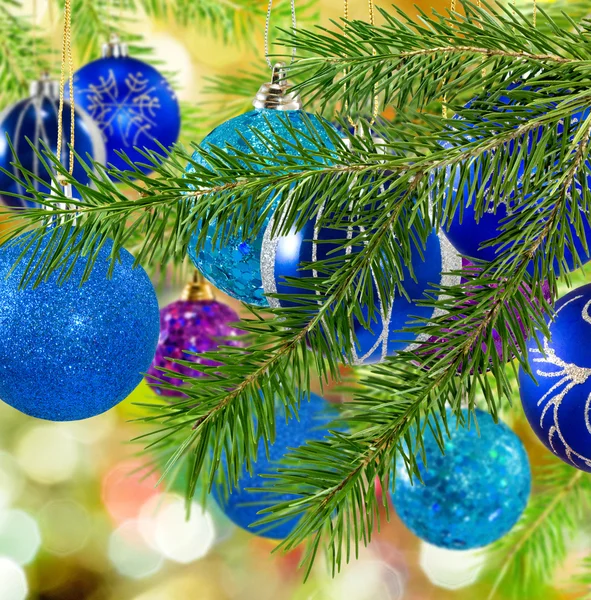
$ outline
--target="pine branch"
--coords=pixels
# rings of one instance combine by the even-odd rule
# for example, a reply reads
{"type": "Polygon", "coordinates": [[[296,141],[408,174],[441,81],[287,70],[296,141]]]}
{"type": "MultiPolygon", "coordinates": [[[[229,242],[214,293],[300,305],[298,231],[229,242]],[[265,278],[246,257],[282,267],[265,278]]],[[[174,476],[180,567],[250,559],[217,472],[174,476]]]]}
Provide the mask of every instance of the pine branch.
{"type": "Polygon", "coordinates": [[[503,581],[515,597],[519,597],[532,585],[537,585],[550,580],[556,567],[564,561],[567,555],[566,542],[580,527],[589,506],[588,499],[591,488],[591,480],[588,475],[556,460],[539,472],[535,480],[535,487],[539,488],[533,496],[523,516],[514,530],[494,545],[491,551],[493,561],[490,566],[491,571],[497,574],[488,598],[495,598],[503,581]]]}

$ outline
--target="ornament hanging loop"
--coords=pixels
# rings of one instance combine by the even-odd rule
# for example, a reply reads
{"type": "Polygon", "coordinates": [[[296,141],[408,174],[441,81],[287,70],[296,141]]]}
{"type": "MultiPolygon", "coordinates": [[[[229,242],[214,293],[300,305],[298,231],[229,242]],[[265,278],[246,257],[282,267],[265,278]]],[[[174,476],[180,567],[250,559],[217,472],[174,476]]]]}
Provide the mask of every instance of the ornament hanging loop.
{"type": "Polygon", "coordinates": [[[191,281],[186,284],[181,296],[181,300],[195,302],[195,301],[210,300],[214,299],[214,295],[212,287],[205,279],[201,273],[196,268],[191,281]]]}
{"type": "Polygon", "coordinates": [[[103,44],[102,49],[102,58],[122,58],[128,56],[128,47],[126,43],[121,42],[119,35],[115,33],[112,33],[109,42],[103,44]]]}
{"type": "MultiPolygon", "coordinates": [[[[267,10],[264,35],[264,47],[265,59],[270,69],[274,70],[274,66],[270,59],[269,48],[270,22],[271,21],[272,5],[273,0],[269,0],[267,10]]],[[[295,0],[290,0],[291,17],[292,25],[292,30],[295,32],[297,26],[295,4],[295,0]]],[[[296,53],[295,45],[292,49],[292,53],[290,65],[293,63],[296,53]]]]}
{"type": "Polygon", "coordinates": [[[287,79],[285,63],[280,62],[273,66],[271,81],[262,85],[255,97],[253,101],[253,106],[258,109],[270,109],[286,111],[289,110],[298,110],[302,108],[302,103],[299,95],[291,91],[292,86],[287,79]]]}

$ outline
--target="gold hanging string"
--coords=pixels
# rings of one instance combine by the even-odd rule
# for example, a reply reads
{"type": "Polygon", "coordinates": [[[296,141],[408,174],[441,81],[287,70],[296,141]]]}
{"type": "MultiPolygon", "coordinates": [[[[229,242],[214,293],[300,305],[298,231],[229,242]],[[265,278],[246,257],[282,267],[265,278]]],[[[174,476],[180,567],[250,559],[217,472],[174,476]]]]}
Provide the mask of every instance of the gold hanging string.
{"type": "MultiPolygon", "coordinates": [[[[372,114],[372,118],[370,122],[370,126],[375,123],[379,113],[379,99],[374,87],[373,103],[372,114]]],[[[368,0],[369,25],[375,25],[375,9],[373,0],[368,0]]],[[[345,21],[349,21],[349,0],[344,0],[344,5],[343,12],[345,21]]],[[[347,114],[347,120],[353,128],[353,135],[356,135],[357,125],[349,114],[347,114]]],[[[345,99],[344,110],[348,113],[348,103],[345,99]]],[[[371,55],[376,56],[377,52],[374,47],[371,55]]],[[[345,34],[346,32],[346,24],[345,26],[345,34]]],[[[346,76],[346,71],[344,73],[346,76]]]]}
{"type": "Polygon", "coordinates": [[[69,174],[73,175],[74,165],[75,118],[74,86],[73,83],[73,63],[71,43],[71,0],[65,0],[64,13],[64,25],[62,49],[59,95],[58,130],[57,143],[57,157],[61,162],[61,155],[63,140],[63,118],[64,98],[65,78],[66,64],[67,62],[69,72],[70,102],[71,111],[70,142],[69,169],[69,174]]]}
{"type": "MultiPolygon", "coordinates": [[[[447,101],[447,97],[445,93],[442,99],[442,118],[447,119],[448,117],[447,101]]],[[[456,9],[456,0],[450,0],[450,13],[454,13],[456,9]]]]}
{"type": "Polygon", "coordinates": [[[532,24],[535,29],[537,26],[537,0],[533,0],[533,7],[532,24]]]}

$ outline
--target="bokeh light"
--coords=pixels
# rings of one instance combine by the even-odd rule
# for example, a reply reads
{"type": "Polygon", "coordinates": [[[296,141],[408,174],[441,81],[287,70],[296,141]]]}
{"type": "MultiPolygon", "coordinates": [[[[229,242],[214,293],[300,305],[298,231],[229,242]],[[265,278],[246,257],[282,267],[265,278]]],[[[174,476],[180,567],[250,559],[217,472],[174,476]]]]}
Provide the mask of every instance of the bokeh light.
{"type": "Polygon", "coordinates": [[[108,411],[100,415],[84,420],[68,422],[61,424],[64,434],[83,444],[89,445],[94,444],[108,437],[117,426],[116,411],[108,411]]]}
{"type": "Polygon", "coordinates": [[[173,561],[184,564],[197,560],[205,556],[211,548],[215,539],[215,529],[211,515],[195,502],[191,506],[190,518],[186,520],[186,511],[183,499],[178,497],[174,502],[170,502],[159,510],[155,517],[154,539],[156,546],[164,556],[173,561]]]}
{"type": "Polygon", "coordinates": [[[19,464],[28,477],[36,482],[50,485],[60,483],[69,479],[74,475],[78,462],[78,446],[75,440],[68,436],[61,425],[45,424],[31,427],[20,439],[15,450],[16,457],[19,464]]]}
{"type": "MultiPolygon", "coordinates": [[[[38,552],[41,545],[41,536],[38,524],[32,516],[21,510],[8,510],[0,513],[0,556],[11,558],[17,565],[26,565],[32,562],[38,552]]],[[[2,585],[2,580],[0,577],[0,588],[2,585]]]]}
{"type": "Polygon", "coordinates": [[[28,593],[28,586],[26,576],[23,569],[14,561],[6,557],[0,556],[0,600],[26,600],[28,593]]]}
{"type": "Polygon", "coordinates": [[[120,574],[133,579],[141,579],[149,577],[159,571],[163,563],[163,557],[156,551],[148,546],[139,530],[137,521],[129,520],[120,525],[112,534],[109,541],[108,556],[113,565],[120,574]]]}
{"type": "Polygon", "coordinates": [[[0,510],[7,508],[19,497],[24,485],[24,479],[19,466],[12,456],[5,452],[0,452],[0,510]]]}
{"type": "Polygon", "coordinates": [[[476,582],[486,560],[486,555],[481,549],[476,550],[460,551],[440,548],[422,541],[420,551],[420,565],[426,575],[431,582],[439,587],[451,590],[455,590],[470,586],[476,582]]]}
{"type": "Polygon", "coordinates": [[[117,465],[107,473],[102,482],[102,500],[110,515],[117,524],[128,520],[137,518],[142,506],[151,498],[160,493],[156,486],[160,475],[150,470],[141,460],[127,460],[117,465]]]}
{"type": "Polygon", "coordinates": [[[65,499],[48,502],[39,513],[40,524],[43,532],[43,545],[46,550],[59,556],[65,556],[79,551],[84,547],[90,534],[91,520],[89,513],[81,504],[65,499]]]}

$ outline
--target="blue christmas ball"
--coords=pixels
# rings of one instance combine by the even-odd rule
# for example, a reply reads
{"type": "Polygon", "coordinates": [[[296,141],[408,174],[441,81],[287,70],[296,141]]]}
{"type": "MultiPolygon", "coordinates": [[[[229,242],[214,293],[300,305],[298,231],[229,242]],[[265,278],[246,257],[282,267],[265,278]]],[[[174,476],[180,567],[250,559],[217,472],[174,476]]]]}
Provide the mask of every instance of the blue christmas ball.
{"type": "MultiPolygon", "coordinates": [[[[126,398],[140,382],[154,355],[159,333],[159,309],[154,289],[146,272],[140,268],[133,268],[134,258],[123,249],[112,275],[108,279],[109,259],[113,243],[109,241],[100,249],[97,261],[88,280],[80,286],[87,263],[84,257],[76,261],[69,278],[62,284],[58,283],[60,269],[37,287],[30,284],[19,290],[19,284],[32,253],[28,250],[13,272],[8,274],[24,248],[18,243],[0,247],[0,399],[27,415],[54,421],[80,420],[101,414],[126,398]]],[[[44,241],[40,249],[47,248],[48,241],[44,241]]]]}
{"type": "Polygon", "coordinates": [[[591,472],[591,350],[588,343],[591,332],[591,283],[572,291],[557,301],[555,308],[555,319],[549,322],[550,339],[545,338],[538,332],[538,339],[544,344],[541,352],[534,338],[528,342],[528,360],[535,377],[535,381],[521,369],[519,377],[521,399],[525,414],[536,435],[551,452],[567,463],[584,471],[591,472]]]}
{"type": "MultiPolygon", "coordinates": [[[[56,87],[50,81],[40,81],[30,97],[8,107],[0,115],[0,166],[22,181],[24,176],[11,164],[17,157],[24,168],[38,176],[42,180],[32,182],[37,191],[49,194],[49,189],[43,182],[49,185],[53,174],[48,172],[33,148],[41,152],[45,150],[43,143],[55,154],[57,149],[59,98],[56,87]],[[7,140],[7,135],[14,148],[14,156],[7,140]]],[[[105,162],[105,146],[97,126],[84,111],[76,107],[75,120],[75,150],[84,162],[89,157],[98,162],[105,162]]],[[[26,193],[23,186],[5,173],[0,172],[0,199],[5,205],[17,208],[32,207],[36,205],[30,194],[26,193]],[[8,194],[18,194],[31,198],[30,200],[13,197],[8,194]]],[[[65,102],[63,113],[63,121],[64,141],[61,158],[62,164],[67,165],[69,160],[68,142],[71,123],[71,108],[69,103],[65,102]]],[[[76,158],[73,175],[82,184],[89,184],[89,177],[82,163],[76,158]]]]}
{"type": "MultiPolygon", "coordinates": [[[[195,265],[211,283],[227,294],[248,304],[264,307],[269,305],[264,293],[261,270],[261,252],[265,225],[269,222],[272,212],[271,210],[259,235],[244,239],[242,233],[224,239],[224,245],[215,235],[216,223],[212,222],[209,227],[205,245],[199,252],[195,251],[199,232],[195,233],[189,244],[189,255],[195,265]]],[[[225,122],[208,134],[201,144],[202,148],[206,150],[212,147],[227,148],[233,147],[242,152],[255,152],[259,155],[269,158],[272,165],[276,151],[259,138],[259,134],[273,139],[273,133],[287,140],[292,140],[307,149],[312,149],[317,145],[308,139],[311,133],[329,148],[335,147],[326,131],[330,124],[300,110],[281,111],[273,109],[256,109],[225,122]],[[293,134],[286,124],[303,134],[293,134]]],[[[196,163],[207,166],[206,162],[196,151],[192,157],[196,163]]],[[[191,164],[186,168],[189,173],[194,170],[191,164]]]]}
{"type": "MultiPolygon", "coordinates": [[[[425,429],[424,446],[427,467],[419,456],[418,463],[424,485],[415,477],[411,483],[404,461],[397,459],[395,487],[393,495],[394,506],[403,523],[418,537],[431,544],[449,549],[464,550],[485,546],[504,536],[517,522],[527,505],[531,484],[531,475],[528,457],[520,439],[503,423],[496,424],[488,413],[477,409],[478,431],[473,422],[469,428],[455,428],[455,419],[448,409],[451,438],[445,438],[443,455],[430,429],[425,429]]],[[[463,410],[466,420],[468,410],[463,410]]]]}
{"type": "MultiPolygon", "coordinates": [[[[180,131],[181,119],[179,103],[172,87],[159,71],[145,62],[128,56],[107,56],[88,63],[76,72],[74,78],[74,96],[76,104],[84,108],[101,130],[107,150],[106,162],[116,169],[125,170],[130,168],[116,152],[124,152],[132,162],[148,162],[136,148],[163,154],[160,145],[168,149],[177,142],[180,131]]],[[[137,166],[145,173],[150,172],[150,168],[137,166]]]]}
{"type": "MultiPolygon", "coordinates": [[[[283,405],[276,411],[275,428],[275,442],[269,446],[268,456],[263,442],[259,443],[256,459],[251,473],[244,470],[239,480],[239,486],[233,489],[226,499],[223,490],[214,487],[213,494],[222,511],[238,526],[259,536],[274,539],[284,539],[294,530],[300,519],[300,515],[288,520],[265,525],[251,526],[265,516],[258,513],[262,510],[283,502],[297,499],[298,495],[288,494],[275,494],[259,491],[248,491],[248,488],[272,488],[273,481],[260,476],[277,473],[281,460],[291,449],[295,449],[310,441],[318,441],[327,436],[329,423],[336,417],[336,409],[320,397],[311,393],[309,402],[302,402],[297,418],[291,418],[286,423],[286,413],[283,405]]],[[[219,468],[227,469],[225,464],[219,468]]]]}
{"type": "MultiPolygon", "coordinates": [[[[426,299],[425,292],[438,283],[447,286],[459,283],[459,278],[448,273],[461,269],[461,258],[441,231],[438,235],[434,230],[428,237],[422,253],[415,249],[411,256],[413,277],[407,267],[403,267],[401,276],[405,294],[397,290],[393,298],[383,298],[374,281],[373,289],[378,307],[369,330],[354,317],[353,326],[357,342],[353,358],[355,364],[368,364],[378,362],[400,350],[407,349],[413,344],[424,340],[422,336],[401,330],[412,322],[421,319],[427,320],[435,314],[434,308],[420,305],[416,301],[426,299]]],[[[273,221],[269,224],[263,241],[262,260],[263,287],[266,294],[294,294],[300,297],[313,294],[312,290],[295,285],[295,279],[319,277],[315,271],[303,268],[301,264],[327,260],[343,253],[343,249],[338,249],[347,235],[343,230],[317,226],[317,218],[309,221],[300,231],[294,231],[286,236],[272,238],[273,221]]],[[[299,306],[296,302],[285,299],[268,298],[272,307],[299,306]]],[[[361,307],[366,320],[369,313],[369,307],[361,307]]]]}
{"type": "MultiPolygon", "coordinates": [[[[521,210],[514,193],[493,207],[493,199],[487,202],[486,193],[491,187],[491,179],[484,180],[483,163],[480,159],[470,165],[468,177],[462,180],[459,166],[453,170],[448,167],[448,178],[453,178],[453,188],[449,200],[455,203],[459,195],[459,204],[452,219],[444,223],[444,228],[449,239],[459,252],[469,258],[491,261],[500,253],[508,248],[500,243],[482,247],[484,243],[489,242],[502,234],[507,222],[521,210]],[[481,217],[477,215],[474,205],[477,193],[483,186],[485,190],[485,209],[481,217]]],[[[543,127],[537,129],[498,150],[512,155],[524,152],[531,153],[532,149],[543,134],[543,127]]],[[[575,228],[571,224],[571,232],[576,250],[580,260],[584,263],[591,259],[591,254],[584,247],[575,228]]],[[[496,112],[500,115],[515,110],[515,100],[502,94],[499,98],[499,105],[496,112]]],[[[585,121],[591,111],[591,108],[571,115],[569,132],[573,132],[577,125],[585,121]]],[[[520,159],[515,177],[516,191],[523,185],[524,171],[524,159],[520,159]]],[[[581,215],[587,240],[591,240],[591,228],[588,217],[581,210],[581,215]]],[[[565,247],[565,259],[569,270],[575,269],[575,260],[571,252],[565,247]]],[[[542,200],[544,191],[540,189],[527,195],[525,200],[529,201],[536,196],[542,200]]],[[[507,88],[513,92],[519,91],[520,84],[512,84],[507,88]]],[[[446,141],[440,144],[447,149],[455,147],[454,143],[446,141]]],[[[464,132],[462,138],[464,142],[476,139],[464,132]]],[[[478,98],[466,104],[466,108],[475,108],[478,98]]],[[[564,124],[558,124],[557,131],[559,136],[564,132],[564,124]]],[[[582,191],[581,185],[577,180],[574,185],[579,195],[582,191]]],[[[548,100],[548,111],[556,107],[556,103],[548,100]]],[[[494,155],[487,153],[483,158],[494,161],[494,155]]],[[[591,187],[591,175],[587,175],[587,184],[591,187]]],[[[533,264],[527,269],[533,273],[533,264]]],[[[447,195],[443,202],[448,203],[447,195]]]]}

